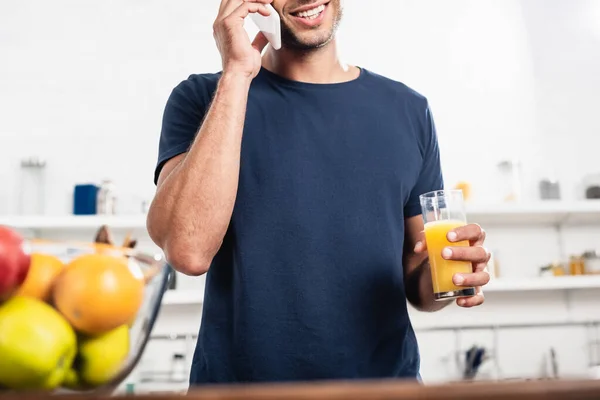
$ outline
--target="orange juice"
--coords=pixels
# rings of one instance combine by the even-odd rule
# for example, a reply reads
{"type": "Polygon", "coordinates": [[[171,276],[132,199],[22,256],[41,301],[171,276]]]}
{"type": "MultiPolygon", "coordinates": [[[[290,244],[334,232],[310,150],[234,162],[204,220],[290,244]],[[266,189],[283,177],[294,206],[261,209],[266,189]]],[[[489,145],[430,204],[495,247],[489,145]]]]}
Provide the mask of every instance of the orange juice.
{"type": "Polygon", "coordinates": [[[457,242],[449,242],[447,239],[447,233],[453,229],[465,225],[465,222],[457,220],[441,220],[425,223],[425,234],[431,268],[433,288],[435,294],[462,291],[469,288],[456,286],[453,282],[453,276],[458,273],[472,273],[472,264],[469,262],[447,260],[442,257],[442,252],[444,248],[449,246],[454,247],[469,246],[469,241],[457,242]]]}

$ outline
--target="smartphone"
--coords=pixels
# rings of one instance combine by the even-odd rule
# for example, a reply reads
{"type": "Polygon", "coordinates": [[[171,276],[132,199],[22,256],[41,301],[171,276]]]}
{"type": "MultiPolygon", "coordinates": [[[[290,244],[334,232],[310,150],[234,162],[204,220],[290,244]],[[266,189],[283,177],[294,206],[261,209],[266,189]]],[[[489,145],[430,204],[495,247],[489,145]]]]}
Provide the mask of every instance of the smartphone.
{"type": "Polygon", "coordinates": [[[281,47],[281,26],[279,14],[276,11],[269,3],[264,6],[270,11],[270,15],[266,17],[258,13],[251,13],[250,16],[253,21],[261,32],[265,35],[271,45],[275,50],[279,50],[281,47]]]}

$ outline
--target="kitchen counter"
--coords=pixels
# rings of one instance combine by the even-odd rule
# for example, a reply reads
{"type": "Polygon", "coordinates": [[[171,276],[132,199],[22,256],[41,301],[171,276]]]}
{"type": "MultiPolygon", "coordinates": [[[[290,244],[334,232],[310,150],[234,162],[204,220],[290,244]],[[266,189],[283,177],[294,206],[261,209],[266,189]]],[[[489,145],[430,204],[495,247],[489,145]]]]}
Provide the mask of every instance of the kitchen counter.
{"type": "MultiPolygon", "coordinates": [[[[210,387],[190,390],[186,397],[199,400],[260,400],[282,399],[305,400],[360,400],[366,399],[389,400],[427,399],[436,400],[505,400],[511,399],[536,400],[557,400],[561,399],[578,400],[600,400],[600,381],[588,380],[578,381],[574,380],[564,381],[537,381],[490,383],[463,383],[427,386],[396,381],[378,381],[343,383],[344,382],[330,383],[259,385],[249,385],[210,387]]],[[[83,400],[127,399],[127,397],[112,397],[97,395],[40,396],[39,394],[27,394],[0,395],[0,400],[32,400],[36,399],[83,400]]],[[[140,395],[135,397],[147,400],[169,400],[179,398],[183,395],[171,394],[157,394],[153,395],[140,395]]]]}

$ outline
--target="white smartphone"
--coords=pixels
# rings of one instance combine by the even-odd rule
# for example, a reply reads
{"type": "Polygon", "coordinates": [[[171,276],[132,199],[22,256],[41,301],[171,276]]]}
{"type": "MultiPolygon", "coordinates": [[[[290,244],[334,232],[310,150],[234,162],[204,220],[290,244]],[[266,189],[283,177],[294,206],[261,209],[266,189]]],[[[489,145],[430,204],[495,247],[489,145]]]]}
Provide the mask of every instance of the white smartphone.
{"type": "Polygon", "coordinates": [[[250,16],[253,21],[268,40],[271,45],[275,50],[279,50],[281,47],[281,31],[280,18],[277,12],[269,3],[264,6],[270,11],[270,15],[266,17],[258,13],[251,13],[250,16]]]}

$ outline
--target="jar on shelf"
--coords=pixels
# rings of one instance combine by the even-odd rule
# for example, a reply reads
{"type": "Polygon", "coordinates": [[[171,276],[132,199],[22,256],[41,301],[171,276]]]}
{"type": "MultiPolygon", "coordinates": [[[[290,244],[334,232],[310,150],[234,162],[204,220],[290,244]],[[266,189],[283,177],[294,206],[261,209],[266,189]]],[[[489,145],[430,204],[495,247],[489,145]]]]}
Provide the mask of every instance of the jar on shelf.
{"type": "Polygon", "coordinates": [[[539,272],[539,276],[542,277],[554,277],[567,275],[564,267],[561,263],[557,262],[555,262],[541,267],[539,272]]]}
{"type": "Polygon", "coordinates": [[[561,263],[553,263],[551,267],[553,277],[554,276],[565,276],[566,274],[565,269],[561,263]]]}
{"type": "Polygon", "coordinates": [[[585,262],[582,256],[571,256],[570,258],[569,265],[569,269],[570,275],[574,276],[578,276],[586,274],[585,273],[585,262]]]}
{"type": "Polygon", "coordinates": [[[585,273],[589,275],[600,275],[600,253],[594,250],[592,251],[588,251],[584,253],[583,258],[585,262],[585,273]]]}

